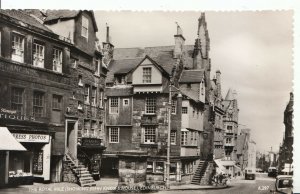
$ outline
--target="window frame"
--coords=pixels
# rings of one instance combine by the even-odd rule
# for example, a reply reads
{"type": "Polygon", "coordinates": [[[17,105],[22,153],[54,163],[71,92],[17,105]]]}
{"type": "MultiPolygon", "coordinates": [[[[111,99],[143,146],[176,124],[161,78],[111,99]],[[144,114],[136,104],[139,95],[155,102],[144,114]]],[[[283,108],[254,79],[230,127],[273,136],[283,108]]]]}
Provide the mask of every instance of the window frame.
{"type": "Polygon", "coordinates": [[[188,107],[182,107],[182,114],[188,114],[188,107]]]}
{"type": "Polygon", "coordinates": [[[11,104],[10,104],[12,109],[14,110],[16,109],[13,109],[14,104],[13,106],[14,103],[15,105],[16,106],[20,106],[21,104],[21,109],[20,111],[16,110],[18,113],[23,114],[24,114],[24,102],[25,104],[24,95],[25,89],[21,87],[18,87],[12,86],[10,92],[11,90],[11,104]],[[13,91],[14,89],[18,90],[22,90],[21,93],[21,95],[19,96],[17,97],[19,101],[19,97],[22,99],[20,101],[22,102],[16,102],[12,101],[16,98],[13,96],[13,91]]]}
{"type": "Polygon", "coordinates": [[[143,140],[144,139],[143,143],[146,144],[156,144],[157,142],[157,128],[154,126],[144,126],[143,128],[144,132],[144,136],[143,140]],[[147,130],[148,132],[146,135],[147,130]],[[150,132],[152,133],[149,133],[150,132]],[[148,141],[149,140],[151,141],[148,141]]]}
{"type": "Polygon", "coordinates": [[[172,100],[171,109],[171,114],[172,114],[176,115],[177,113],[177,101],[176,100],[172,100]]]}
{"type": "Polygon", "coordinates": [[[119,143],[120,139],[120,128],[118,127],[109,127],[109,143],[119,143]],[[116,136],[117,135],[117,141],[116,141],[112,139],[112,135],[116,136]],[[117,130],[117,134],[113,134],[112,133],[113,128],[115,130],[117,130]]]}
{"type": "Polygon", "coordinates": [[[33,93],[33,105],[32,103],[33,110],[32,108],[33,112],[34,117],[44,117],[45,115],[45,92],[36,90],[34,90],[33,93]],[[37,94],[41,94],[42,98],[40,99],[38,99],[34,96],[37,94]],[[37,113],[40,115],[36,115],[36,110],[39,110],[40,108],[41,112],[42,113],[37,113]],[[34,104],[38,101],[36,100],[41,101],[41,105],[34,104]]]}
{"type": "Polygon", "coordinates": [[[24,63],[25,51],[25,36],[22,34],[16,32],[12,32],[11,36],[11,58],[12,60],[17,62],[24,63]],[[20,41],[20,42],[15,40],[15,36],[17,40],[18,37],[20,41]],[[16,47],[15,43],[17,42],[18,47],[16,47]]]}
{"type": "Polygon", "coordinates": [[[88,33],[89,29],[88,31],[89,25],[89,21],[87,17],[83,15],[82,14],[81,21],[81,36],[86,37],[84,38],[88,39],[88,33]],[[83,30],[86,30],[86,36],[83,32],[83,30]]]}
{"type": "Polygon", "coordinates": [[[156,114],[156,98],[154,97],[146,97],[145,102],[145,114],[148,114],[152,115],[156,114]]]}
{"type": "Polygon", "coordinates": [[[176,137],[177,132],[175,131],[171,131],[170,136],[170,144],[172,145],[176,145],[176,143],[177,135],[176,137]]]}
{"type": "Polygon", "coordinates": [[[141,68],[143,69],[142,79],[143,77],[142,82],[145,84],[147,84],[152,82],[152,67],[145,67],[141,68]]]}
{"type": "Polygon", "coordinates": [[[93,86],[92,85],[91,94],[91,104],[92,106],[96,106],[97,104],[97,87],[93,86]]]}
{"type": "Polygon", "coordinates": [[[84,87],[84,103],[86,104],[90,104],[90,85],[89,84],[85,84],[84,87]]]}
{"type": "Polygon", "coordinates": [[[52,57],[52,70],[55,72],[62,73],[63,65],[63,50],[59,48],[55,47],[53,48],[52,57]],[[57,62],[59,63],[56,63],[57,62]]]}
{"type": "Polygon", "coordinates": [[[129,106],[129,98],[124,98],[123,101],[123,106],[125,107],[129,106]],[[125,103],[127,100],[127,104],[125,103]]]}
{"type": "Polygon", "coordinates": [[[188,145],[188,131],[181,131],[181,145],[185,145],[184,146],[188,145]]]}
{"type": "Polygon", "coordinates": [[[63,96],[62,95],[54,94],[52,96],[52,110],[54,110],[61,111],[62,109],[62,104],[63,96]],[[60,99],[57,101],[57,104],[60,106],[57,107],[53,105],[55,104],[54,101],[55,97],[59,97],[56,99],[60,99]]]}
{"type": "Polygon", "coordinates": [[[45,68],[45,44],[43,42],[36,40],[33,41],[32,54],[32,63],[34,67],[45,68]],[[42,52],[40,52],[42,53],[37,52],[37,49],[39,52],[41,47],[42,52]],[[42,61],[37,64],[37,61],[40,61],[38,60],[42,61]],[[42,55],[39,54],[43,53],[42,54],[42,55]],[[38,53],[38,55],[36,54],[38,53]]]}
{"type": "Polygon", "coordinates": [[[109,98],[109,113],[112,114],[119,114],[119,110],[120,98],[118,97],[113,97],[109,98]]]}

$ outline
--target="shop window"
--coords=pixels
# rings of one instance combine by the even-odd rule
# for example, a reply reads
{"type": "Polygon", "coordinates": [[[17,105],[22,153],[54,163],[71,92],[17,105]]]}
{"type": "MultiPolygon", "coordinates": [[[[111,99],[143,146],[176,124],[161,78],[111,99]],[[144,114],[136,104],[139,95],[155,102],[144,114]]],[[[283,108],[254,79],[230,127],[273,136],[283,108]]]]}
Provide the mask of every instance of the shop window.
{"type": "Polygon", "coordinates": [[[91,98],[93,107],[94,105],[95,107],[97,102],[96,101],[97,97],[96,99],[97,88],[96,87],[92,87],[92,91],[91,98]]]}
{"type": "Polygon", "coordinates": [[[114,114],[118,114],[119,110],[119,98],[117,97],[113,97],[108,100],[110,100],[109,105],[109,113],[114,114]]]}
{"type": "Polygon", "coordinates": [[[181,145],[187,145],[187,133],[188,135],[187,131],[182,131],[181,134],[181,145]]]}
{"type": "Polygon", "coordinates": [[[158,173],[164,173],[164,162],[156,162],[155,168],[155,172],[158,173]]]}
{"type": "Polygon", "coordinates": [[[147,172],[152,173],[153,173],[153,162],[147,162],[147,172]]]}
{"type": "Polygon", "coordinates": [[[84,88],[84,103],[89,104],[90,102],[89,103],[90,97],[90,85],[86,84],[84,88]]]}
{"type": "Polygon", "coordinates": [[[176,131],[171,131],[170,135],[170,139],[171,145],[176,145],[176,131]]]}
{"type": "Polygon", "coordinates": [[[155,114],[156,112],[156,99],[153,97],[147,97],[146,100],[146,114],[155,114]]]}
{"type": "Polygon", "coordinates": [[[143,129],[145,130],[144,135],[145,133],[144,139],[144,143],[152,144],[156,142],[156,128],[153,126],[147,126],[143,129]]]}
{"type": "Polygon", "coordinates": [[[109,129],[109,142],[112,143],[119,143],[119,128],[117,127],[112,127],[110,128],[109,129]]]}
{"type": "Polygon", "coordinates": [[[176,108],[177,102],[174,100],[172,100],[172,105],[171,112],[172,114],[176,114],[176,108]]]}
{"type": "Polygon", "coordinates": [[[129,106],[129,99],[125,98],[127,99],[123,99],[123,106],[129,106]]]}
{"type": "Polygon", "coordinates": [[[16,33],[12,33],[12,53],[11,57],[13,61],[16,61],[22,63],[24,62],[24,36],[16,33]]]}
{"type": "Polygon", "coordinates": [[[88,25],[89,23],[88,18],[87,18],[84,16],[82,16],[82,21],[81,34],[82,36],[88,39],[88,25]]]}
{"type": "Polygon", "coordinates": [[[186,107],[182,107],[182,114],[188,114],[188,108],[186,107]]]}
{"type": "Polygon", "coordinates": [[[53,71],[57,72],[62,73],[62,50],[54,48],[53,51],[53,71]]]}
{"type": "Polygon", "coordinates": [[[34,41],[33,46],[33,66],[40,67],[40,68],[44,68],[44,59],[45,47],[43,43],[36,41],[34,41]]]}
{"type": "Polygon", "coordinates": [[[24,89],[22,88],[13,87],[11,90],[11,107],[12,109],[17,111],[19,114],[23,114],[24,112],[24,107],[23,105],[24,101],[23,97],[24,89]]]}
{"type": "Polygon", "coordinates": [[[44,116],[44,93],[39,91],[35,91],[33,94],[33,115],[36,117],[40,117],[44,116]]]}
{"type": "Polygon", "coordinates": [[[143,70],[143,83],[151,83],[151,67],[144,67],[143,70]]]}

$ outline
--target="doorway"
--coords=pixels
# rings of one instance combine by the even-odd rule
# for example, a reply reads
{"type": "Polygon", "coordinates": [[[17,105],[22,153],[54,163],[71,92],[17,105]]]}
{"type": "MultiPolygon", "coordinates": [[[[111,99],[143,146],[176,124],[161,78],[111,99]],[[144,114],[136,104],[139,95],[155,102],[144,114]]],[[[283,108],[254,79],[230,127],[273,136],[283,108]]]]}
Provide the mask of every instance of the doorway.
{"type": "Polygon", "coordinates": [[[77,157],[77,128],[78,122],[75,120],[66,120],[66,135],[65,144],[66,152],[74,159],[78,158],[77,157]]]}

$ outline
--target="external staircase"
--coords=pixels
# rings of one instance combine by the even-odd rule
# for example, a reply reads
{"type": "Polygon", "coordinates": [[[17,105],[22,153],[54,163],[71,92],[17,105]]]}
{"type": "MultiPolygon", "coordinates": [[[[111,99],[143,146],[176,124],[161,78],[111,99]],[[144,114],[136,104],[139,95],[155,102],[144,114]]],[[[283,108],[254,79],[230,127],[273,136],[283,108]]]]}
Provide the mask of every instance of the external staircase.
{"type": "Polygon", "coordinates": [[[196,170],[193,178],[191,182],[191,184],[195,184],[200,185],[201,181],[201,180],[205,174],[208,163],[207,161],[200,161],[200,162],[196,170]]]}
{"type": "Polygon", "coordinates": [[[77,178],[78,184],[82,187],[89,187],[96,186],[96,183],[89,171],[87,167],[80,162],[77,161],[73,158],[72,158],[70,154],[66,153],[65,156],[65,161],[69,167],[75,175],[77,178]]]}

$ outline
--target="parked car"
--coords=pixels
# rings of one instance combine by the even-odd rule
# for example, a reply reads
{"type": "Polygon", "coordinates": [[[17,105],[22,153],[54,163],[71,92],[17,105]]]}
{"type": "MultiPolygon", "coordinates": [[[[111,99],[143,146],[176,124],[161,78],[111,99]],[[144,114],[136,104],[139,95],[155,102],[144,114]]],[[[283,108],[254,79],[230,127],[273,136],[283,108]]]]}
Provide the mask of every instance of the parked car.
{"type": "Polygon", "coordinates": [[[246,168],[245,171],[245,180],[255,180],[255,173],[254,169],[250,168],[246,168]]]}
{"type": "Polygon", "coordinates": [[[262,173],[264,171],[260,168],[256,168],[256,172],[262,173]]]}
{"type": "Polygon", "coordinates": [[[275,186],[275,188],[271,190],[270,191],[270,192],[275,193],[292,194],[293,192],[293,179],[291,175],[280,175],[276,177],[275,186]]]}
{"type": "Polygon", "coordinates": [[[269,167],[268,170],[268,176],[271,177],[276,177],[278,173],[278,172],[276,167],[269,167]]]}

